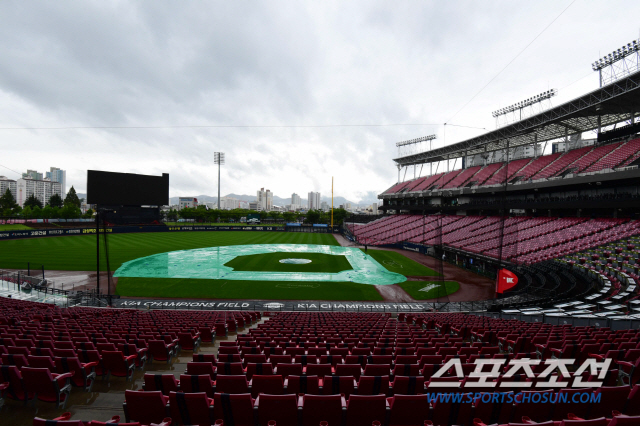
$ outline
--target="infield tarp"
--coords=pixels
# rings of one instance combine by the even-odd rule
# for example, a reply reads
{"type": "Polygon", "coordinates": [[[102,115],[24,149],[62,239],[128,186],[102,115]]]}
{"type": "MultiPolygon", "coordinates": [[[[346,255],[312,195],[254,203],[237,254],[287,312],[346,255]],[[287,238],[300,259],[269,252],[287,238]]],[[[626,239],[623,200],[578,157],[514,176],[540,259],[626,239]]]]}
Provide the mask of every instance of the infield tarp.
{"type": "Polygon", "coordinates": [[[389,271],[374,259],[356,248],[324,245],[282,244],[265,244],[261,245],[243,245],[216,247],[168,252],[137,259],[125,263],[115,272],[114,277],[169,278],[215,279],[258,281],[320,281],[351,282],[375,285],[390,285],[407,281],[405,276],[389,271]],[[275,272],[237,271],[224,265],[236,257],[277,252],[292,253],[319,253],[346,257],[353,269],[335,273],[313,272],[275,272]]]}

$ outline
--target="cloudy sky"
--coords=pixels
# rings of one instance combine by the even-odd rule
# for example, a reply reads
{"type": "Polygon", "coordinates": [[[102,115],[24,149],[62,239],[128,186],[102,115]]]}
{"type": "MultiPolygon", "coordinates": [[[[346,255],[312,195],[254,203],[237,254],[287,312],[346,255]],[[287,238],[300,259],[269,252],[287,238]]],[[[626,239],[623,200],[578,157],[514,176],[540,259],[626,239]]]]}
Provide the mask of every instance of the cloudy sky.
{"type": "Polygon", "coordinates": [[[554,106],[597,87],[597,75],[591,71],[591,62],[639,37],[640,2],[611,0],[499,1],[174,1],[66,1],[44,2],[6,0],[0,4],[0,175],[16,178],[28,168],[44,171],[53,165],[67,170],[67,181],[82,193],[86,188],[86,169],[152,174],[170,173],[171,196],[217,193],[217,170],[213,163],[213,152],[224,151],[228,160],[222,170],[222,193],[252,194],[262,186],[283,197],[315,190],[329,195],[333,175],[337,194],[354,201],[370,201],[398,179],[392,158],[398,155],[395,142],[434,133],[438,135],[435,147],[459,141],[485,131],[456,125],[491,129],[496,126],[490,112],[554,87],[559,90],[554,106]]]}

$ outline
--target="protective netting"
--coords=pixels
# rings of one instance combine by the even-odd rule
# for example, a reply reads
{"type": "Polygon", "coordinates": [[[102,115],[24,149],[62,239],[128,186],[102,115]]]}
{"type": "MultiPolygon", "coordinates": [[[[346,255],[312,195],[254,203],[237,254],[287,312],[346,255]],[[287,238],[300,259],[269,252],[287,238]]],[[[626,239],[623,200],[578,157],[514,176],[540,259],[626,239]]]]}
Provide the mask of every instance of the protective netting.
{"type": "Polygon", "coordinates": [[[114,277],[171,278],[215,279],[260,281],[324,281],[347,282],[376,285],[390,285],[406,281],[406,277],[388,270],[374,259],[357,248],[323,245],[283,244],[266,244],[262,245],[243,245],[215,247],[167,252],[137,259],[125,263],[115,272],[114,277]],[[353,269],[336,273],[314,272],[306,272],[236,271],[225,264],[236,257],[277,252],[294,253],[318,253],[345,257],[353,269]]]}

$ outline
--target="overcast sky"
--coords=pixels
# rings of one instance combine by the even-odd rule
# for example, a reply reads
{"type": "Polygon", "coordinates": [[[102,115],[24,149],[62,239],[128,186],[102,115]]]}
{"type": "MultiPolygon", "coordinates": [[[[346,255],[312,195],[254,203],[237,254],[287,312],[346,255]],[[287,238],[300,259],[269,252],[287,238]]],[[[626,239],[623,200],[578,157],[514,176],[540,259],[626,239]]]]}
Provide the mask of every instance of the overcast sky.
{"type": "Polygon", "coordinates": [[[222,193],[253,194],[262,186],[282,197],[316,191],[329,196],[334,175],[336,193],[353,201],[370,200],[397,181],[395,142],[435,133],[438,147],[477,135],[485,130],[446,126],[446,136],[442,123],[493,129],[492,111],[552,88],[560,89],[554,105],[597,88],[597,76],[590,63],[640,36],[640,2],[571,0],[537,1],[306,1],[69,1],[39,2],[6,0],[0,3],[0,128],[73,127],[77,129],[0,130],[0,174],[15,178],[28,168],[45,171],[53,165],[67,170],[67,183],[84,193],[87,169],[152,174],[170,173],[171,197],[217,193],[217,170],[213,163],[213,152],[224,151],[227,160],[222,169],[222,193]],[[533,43],[469,104],[459,110],[534,39],[533,43]],[[341,124],[346,127],[178,127],[174,126],[328,126],[341,124]],[[80,129],[76,127],[119,127],[166,127],[149,129],[80,129]],[[396,126],[377,126],[385,124],[423,124],[396,126]]]}

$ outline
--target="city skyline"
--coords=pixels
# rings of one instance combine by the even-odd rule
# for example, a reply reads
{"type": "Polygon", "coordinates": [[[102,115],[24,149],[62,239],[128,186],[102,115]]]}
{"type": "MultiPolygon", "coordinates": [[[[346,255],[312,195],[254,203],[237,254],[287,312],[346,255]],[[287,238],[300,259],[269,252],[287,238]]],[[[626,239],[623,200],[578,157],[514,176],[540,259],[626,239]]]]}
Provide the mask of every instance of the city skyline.
{"type": "MultiPolygon", "coordinates": [[[[232,193],[221,197],[222,210],[229,210],[235,208],[248,209],[257,210],[256,196],[246,194],[242,195],[232,193]],[[230,204],[226,203],[229,199],[230,204]]],[[[356,203],[339,196],[334,196],[334,208],[341,207],[355,211],[365,209],[371,207],[376,211],[377,201],[365,203],[356,203]]],[[[170,206],[178,206],[178,199],[189,199],[197,198],[199,205],[204,205],[211,209],[217,208],[217,196],[201,194],[200,195],[184,197],[170,197],[170,206]]],[[[273,196],[274,202],[274,209],[289,211],[308,210],[307,199],[300,199],[303,201],[301,207],[297,209],[291,209],[291,198],[281,198],[274,194],[273,196]]],[[[320,209],[324,211],[330,210],[331,206],[331,196],[326,196],[321,198],[320,209]]]]}
{"type": "Polygon", "coordinates": [[[46,174],[40,173],[33,169],[27,169],[27,172],[22,173],[21,177],[16,179],[11,179],[5,176],[0,176],[0,195],[4,194],[8,188],[16,203],[22,208],[26,200],[33,195],[38,199],[43,206],[48,204],[52,195],[57,195],[64,199],[67,193],[65,188],[66,178],[66,171],[52,166],[46,174]]]}

